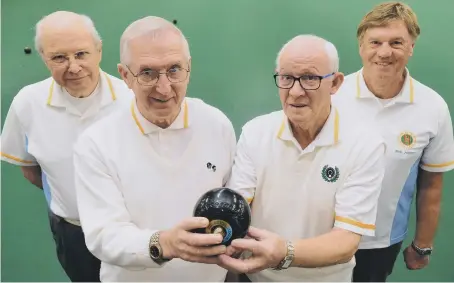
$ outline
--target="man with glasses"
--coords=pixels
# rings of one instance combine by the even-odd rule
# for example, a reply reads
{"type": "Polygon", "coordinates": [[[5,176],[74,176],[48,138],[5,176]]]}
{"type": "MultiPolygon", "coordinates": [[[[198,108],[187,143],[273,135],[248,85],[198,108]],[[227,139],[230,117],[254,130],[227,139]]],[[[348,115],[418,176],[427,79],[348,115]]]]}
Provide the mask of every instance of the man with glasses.
{"type": "Polygon", "coordinates": [[[273,281],[350,281],[355,261],[353,257],[362,235],[374,235],[376,207],[384,170],[384,144],[380,136],[359,122],[346,119],[344,114],[331,106],[331,97],[343,83],[343,74],[338,71],[339,59],[334,45],[316,36],[302,35],[294,38],[284,45],[278,55],[275,79],[283,109],[253,119],[244,125],[237,147],[237,153],[228,186],[242,193],[245,198],[252,199],[252,221],[247,238],[234,240],[225,253],[219,256],[220,265],[233,272],[241,274],[237,280],[258,282],[273,281]]]}
{"type": "Polygon", "coordinates": [[[76,184],[80,215],[87,245],[91,252],[102,260],[101,281],[115,282],[122,281],[223,281],[227,271],[215,264],[219,262],[216,256],[225,252],[226,247],[220,244],[223,240],[221,235],[192,233],[192,229],[208,227],[208,219],[192,217],[194,207],[200,196],[211,189],[224,186],[230,174],[236,147],[236,138],[232,123],[222,112],[198,99],[186,97],[190,76],[191,60],[188,43],[181,31],[171,23],[159,17],[145,17],[134,22],[124,31],[120,43],[121,62],[118,66],[119,74],[136,95],[129,108],[105,119],[84,133],[75,149],[76,184]]]}
{"type": "Polygon", "coordinates": [[[33,184],[43,190],[49,207],[50,226],[57,246],[57,256],[70,281],[99,282],[100,261],[91,254],[86,247],[82,230],[80,226],[74,185],[73,152],[73,144],[81,133],[93,123],[115,111],[124,102],[129,102],[133,97],[123,81],[104,72],[100,68],[102,49],[101,39],[91,20],[86,16],[60,10],[45,17],[37,23],[35,41],[36,49],[51,73],[51,77],[39,82],[23,87],[14,98],[5,120],[2,135],[2,160],[21,166],[24,176],[33,184]]]}

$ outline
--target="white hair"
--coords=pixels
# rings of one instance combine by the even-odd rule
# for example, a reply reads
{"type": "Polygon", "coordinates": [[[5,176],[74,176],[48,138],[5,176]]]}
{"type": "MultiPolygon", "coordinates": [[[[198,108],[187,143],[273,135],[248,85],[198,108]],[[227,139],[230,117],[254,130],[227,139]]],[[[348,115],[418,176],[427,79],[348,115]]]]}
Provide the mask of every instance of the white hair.
{"type": "Polygon", "coordinates": [[[41,36],[44,29],[49,26],[53,27],[57,26],[62,27],[73,24],[80,21],[85,25],[87,29],[92,35],[95,44],[101,44],[101,38],[93,23],[92,19],[86,15],[65,11],[58,11],[44,17],[36,24],[35,29],[35,48],[40,54],[42,51],[41,40],[41,36]]]}
{"type": "Polygon", "coordinates": [[[325,39],[315,35],[307,34],[303,34],[305,35],[300,35],[296,36],[283,45],[277,56],[276,61],[276,67],[279,68],[279,61],[282,54],[285,49],[292,44],[295,44],[296,42],[303,43],[308,43],[310,42],[315,44],[318,43],[323,43],[325,51],[329,59],[330,63],[330,68],[332,72],[339,72],[339,58],[337,49],[334,44],[325,39]]]}
{"type": "Polygon", "coordinates": [[[162,18],[153,16],[148,16],[135,21],[128,26],[123,33],[120,40],[120,62],[123,64],[127,64],[130,55],[129,50],[129,42],[133,39],[141,36],[148,35],[156,36],[162,32],[169,31],[178,33],[181,37],[182,42],[183,46],[183,51],[186,58],[190,60],[190,53],[188,41],[179,28],[178,28],[172,23],[162,18]]]}

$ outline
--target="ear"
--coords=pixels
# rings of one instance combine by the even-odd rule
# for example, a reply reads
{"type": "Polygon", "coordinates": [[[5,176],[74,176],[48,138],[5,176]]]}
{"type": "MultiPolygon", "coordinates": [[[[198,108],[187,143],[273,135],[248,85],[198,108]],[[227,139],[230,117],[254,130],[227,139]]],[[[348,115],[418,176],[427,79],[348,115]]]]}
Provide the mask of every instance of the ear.
{"type": "Polygon", "coordinates": [[[98,49],[100,53],[101,57],[102,57],[103,44],[101,40],[98,45],[98,49]]]}
{"type": "Polygon", "coordinates": [[[415,42],[412,42],[411,46],[410,47],[410,51],[409,56],[412,57],[414,48],[415,46],[415,42]]]}
{"type": "Polygon", "coordinates": [[[332,82],[331,91],[331,93],[332,95],[336,93],[343,83],[344,81],[344,74],[341,72],[336,72],[334,76],[335,76],[332,82]]]}
{"type": "Polygon", "coordinates": [[[132,75],[130,74],[128,69],[124,67],[120,62],[118,65],[117,63],[117,68],[118,72],[123,80],[125,82],[129,89],[132,89],[132,80],[130,79],[132,75]]]}

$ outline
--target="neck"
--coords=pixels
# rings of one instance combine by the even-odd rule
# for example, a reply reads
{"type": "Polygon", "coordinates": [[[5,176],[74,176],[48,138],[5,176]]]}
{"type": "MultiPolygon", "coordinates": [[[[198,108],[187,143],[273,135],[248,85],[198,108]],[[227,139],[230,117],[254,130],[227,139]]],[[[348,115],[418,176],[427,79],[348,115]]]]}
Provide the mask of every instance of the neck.
{"type": "Polygon", "coordinates": [[[306,124],[298,124],[290,122],[291,129],[295,138],[302,148],[305,149],[309,144],[313,142],[325,124],[330,114],[331,109],[330,107],[320,115],[318,119],[314,119],[312,123],[306,124]]]}
{"type": "Polygon", "coordinates": [[[139,111],[145,119],[146,119],[153,124],[163,129],[167,128],[174,122],[177,117],[179,113],[180,112],[174,113],[166,117],[156,117],[152,112],[148,110],[143,108],[140,103],[136,105],[139,111]]]}
{"type": "Polygon", "coordinates": [[[406,75],[406,71],[404,69],[399,76],[379,76],[371,74],[367,69],[363,69],[363,74],[364,80],[367,87],[376,97],[383,99],[387,99],[395,97],[401,90],[404,84],[406,75]]]}

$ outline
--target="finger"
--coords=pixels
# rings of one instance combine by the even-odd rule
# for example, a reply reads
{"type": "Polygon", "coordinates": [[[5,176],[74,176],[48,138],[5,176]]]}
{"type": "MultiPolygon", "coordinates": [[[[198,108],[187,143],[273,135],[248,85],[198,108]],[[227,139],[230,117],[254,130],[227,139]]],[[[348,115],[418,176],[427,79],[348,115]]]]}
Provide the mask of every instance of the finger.
{"type": "Polygon", "coordinates": [[[238,273],[247,273],[246,265],[244,264],[244,260],[240,259],[236,259],[226,255],[221,255],[218,257],[219,261],[218,265],[230,271],[238,273]]]}
{"type": "Polygon", "coordinates": [[[226,251],[226,247],[222,245],[218,245],[216,246],[206,247],[202,247],[186,246],[184,250],[186,254],[187,254],[191,257],[206,257],[217,256],[225,253],[226,251]]]}
{"type": "Polygon", "coordinates": [[[206,234],[192,233],[186,232],[188,233],[185,233],[182,239],[183,242],[190,246],[206,246],[217,245],[221,244],[223,239],[222,235],[218,234],[206,234]]]}
{"type": "Polygon", "coordinates": [[[261,240],[265,239],[269,237],[270,232],[269,232],[265,230],[259,229],[252,226],[250,226],[248,230],[248,231],[247,235],[252,238],[254,239],[261,240]]]}
{"type": "Polygon", "coordinates": [[[222,267],[231,271],[234,271],[240,273],[254,273],[262,270],[267,268],[263,265],[263,259],[259,257],[254,257],[243,259],[236,259],[225,255],[221,255],[217,258],[219,258],[219,265],[222,267]]]}
{"type": "Polygon", "coordinates": [[[230,245],[229,245],[226,250],[225,254],[229,256],[231,256],[239,251],[240,250],[238,250],[230,245]]]}
{"type": "Polygon", "coordinates": [[[187,231],[199,228],[204,228],[208,226],[209,222],[207,218],[201,217],[192,217],[185,219],[177,225],[177,228],[179,228],[187,231]]]}
{"type": "Polygon", "coordinates": [[[231,246],[237,250],[244,251],[249,251],[253,253],[256,253],[261,250],[260,242],[257,241],[252,239],[234,239],[236,240],[232,241],[231,246]]]}
{"type": "Polygon", "coordinates": [[[220,264],[220,261],[218,257],[203,257],[193,256],[195,257],[190,257],[187,261],[195,262],[199,263],[212,264],[220,264]]]}

